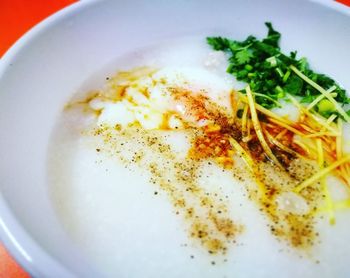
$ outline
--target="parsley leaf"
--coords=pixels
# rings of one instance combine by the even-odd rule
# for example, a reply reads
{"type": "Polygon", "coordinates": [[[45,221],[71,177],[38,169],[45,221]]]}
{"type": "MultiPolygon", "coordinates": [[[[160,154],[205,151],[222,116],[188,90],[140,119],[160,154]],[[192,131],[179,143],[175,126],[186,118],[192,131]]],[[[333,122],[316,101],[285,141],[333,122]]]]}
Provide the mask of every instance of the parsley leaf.
{"type": "Polygon", "coordinates": [[[237,63],[240,64],[245,64],[249,62],[253,56],[252,54],[248,49],[244,48],[245,49],[240,50],[235,53],[235,58],[237,59],[237,63]]]}
{"type": "Polygon", "coordinates": [[[281,34],[275,30],[270,22],[266,22],[265,25],[267,26],[268,30],[268,35],[262,42],[266,44],[268,44],[274,47],[279,49],[279,40],[281,36],[281,34]]]}
{"type": "Polygon", "coordinates": [[[213,49],[218,50],[227,50],[225,49],[229,48],[229,40],[225,38],[219,37],[208,37],[207,39],[207,43],[212,46],[213,49]]]}
{"type": "Polygon", "coordinates": [[[287,84],[284,87],[284,91],[292,95],[303,95],[302,93],[303,83],[304,83],[302,79],[299,77],[295,75],[294,75],[290,77],[287,84]]]}

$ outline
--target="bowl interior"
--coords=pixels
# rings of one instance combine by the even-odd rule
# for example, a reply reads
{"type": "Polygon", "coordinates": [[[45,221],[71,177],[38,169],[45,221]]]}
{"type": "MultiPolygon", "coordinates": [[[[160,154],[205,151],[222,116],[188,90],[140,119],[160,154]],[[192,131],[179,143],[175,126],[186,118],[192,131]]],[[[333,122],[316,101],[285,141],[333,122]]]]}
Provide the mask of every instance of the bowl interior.
{"type": "Polygon", "coordinates": [[[52,128],[65,103],[83,82],[112,60],[135,49],[141,48],[170,38],[193,35],[224,35],[239,39],[243,38],[250,34],[261,36],[265,34],[264,21],[271,21],[283,33],[282,48],[286,50],[298,49],[300,55],[308,57],[314,68],[336,78],[344,87],[350,89],[347,66],[350,62],[349,48],[350,40],[350,17],[346,14],[314,2],[266,0],[256,1],[164,1],[158,0],[150,2],[134,0],[135,1],[93,1],[79,4],[43,23],[18,43],[3,59],[0,74],[0,175],[0,183],[3,199],[1,203],[1,220],[9,231],[1,233],[13,253],[18,255],[20,261],[33,273],[54,276],[52,271],[92,276],[93,272],[84,265],[84,259],[65,234],[57,218],[50,199],[47,181],[47,150],[52,128]],[[9,234],[15,238],[18,244],[29,257],[26,257],[8,239],[9,234]],[[49,263],[47,253],[51,262],[59,262],[54,271],[43,263],[49,263]]]}

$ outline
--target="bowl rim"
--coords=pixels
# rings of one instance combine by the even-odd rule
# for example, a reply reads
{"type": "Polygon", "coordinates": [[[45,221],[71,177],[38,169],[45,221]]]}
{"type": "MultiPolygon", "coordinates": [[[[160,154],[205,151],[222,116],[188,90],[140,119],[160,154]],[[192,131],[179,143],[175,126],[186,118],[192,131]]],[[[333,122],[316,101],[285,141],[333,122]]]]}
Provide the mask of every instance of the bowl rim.
{"type": "MultiPolygon", "coordinates": [[[[52,256],[37,242],[31,236],[17,219],[0,191],[0,238],[2,243],[10,254],[15,258],[16,262],[20,264],[29,274],[35,277],[75,277],[74,273],[58,261],[52,256]]],[[[0,83],[2,77],[17,55],[29,44],[48,29],[66,18],[71,16],[92,5],[101,1],[99,0],[85,0],[73,3],[54,13],[40,22],[29,30],[14,43],[5,53],[0,59],[0,83]]]]}
{"type": "MultiPolygon", "coordinates": [[[[65,266],[55,259],[37,242],[32,238],[23,226],[15,217],[0,190],[0,239],[8,251],[25,270],[35,277],[45,277],[54,275],[56,277],[75,277],[75,275],[65,266]]],[[[0,81],[6,70],[19,53],[29,44],[43,33],[49,28],[58,22],[90,6],[104,1],[98,0],[81,0],[67,6],[51,15],[33,27],[17,40],[5,53],[0,59],[0,81]]],[[[346,15],[350,17],[350,7],[335,1],[325,0],[307,0],[346,15]]]]}

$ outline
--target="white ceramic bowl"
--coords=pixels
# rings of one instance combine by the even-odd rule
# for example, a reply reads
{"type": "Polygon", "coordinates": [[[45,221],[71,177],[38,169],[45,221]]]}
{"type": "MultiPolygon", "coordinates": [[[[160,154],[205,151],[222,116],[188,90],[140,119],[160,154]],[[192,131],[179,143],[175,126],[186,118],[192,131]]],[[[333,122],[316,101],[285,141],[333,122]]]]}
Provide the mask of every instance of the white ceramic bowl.
{"type": "Polygon", "coordinates": [[[296,49],[309,58],[314,67],[333,76],[346,88],[350,89],[350,80],[348,76],[350,33],[350,11],[346,7],[331,1],[316,2],[296,0],[287,1],[275,0],[240,1],[226,0],[215,1],[205,0],[197,1],[189,0],[167,1],[160,0],[148,1],[135,0],[131,1],[82,1],[63,10],[41,23],[19,40],[0,61],[0,184],[1,188],[0,203],[0,237],[15,258],[35,277],[98,277],[97,273],[85,263],[83,257],[66,236],[55,214],[48,193],[46,170],[47,149],[50,133],[57,117],[69,96],[89,77],[114,58],[132,50],[164,39],[187,35],[206,34],[228,35],[240,39],[249,34],[261,35],[265,33],[263,21],[272,21],[283,34],[282,48],[292,50],[296,49]]]}

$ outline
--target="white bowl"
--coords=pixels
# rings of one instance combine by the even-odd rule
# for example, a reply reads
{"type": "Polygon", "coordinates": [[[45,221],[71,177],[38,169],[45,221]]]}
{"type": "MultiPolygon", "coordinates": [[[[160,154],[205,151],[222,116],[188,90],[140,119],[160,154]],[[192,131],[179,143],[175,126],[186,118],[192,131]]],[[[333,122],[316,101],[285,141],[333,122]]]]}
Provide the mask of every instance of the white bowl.
{"type": "Polygon", "coordinates": [[[51,130],[65,102],[74,91],[89,77],[116,57],[135,49],[169,38],[191,35],[227,35],[239,39],[251,34],[262,36],[265,32],[264,21],[271,21],[283,34],[282,47],[286,50],[298,49],[301,54],[308,57],[314,68],[335,77],[344,87],[350,89],[350,80],[348,76],[350,33],[350,12],[348,8],[332,1],[282,1],[278,0],[236,1],[230,0],[212,1],[208,0],[150,1],[133,0],[135,1],[82,1],[57,13],[41,23],[19,40],[0,61],[0,184],[1,188],[0,205],[0,236],[5,245],[25,269],[35,277],[98,277],[98,273],[90,267],[65,234],[58,220],[49,197],[46,172],[47,149],[51,130]]]}

